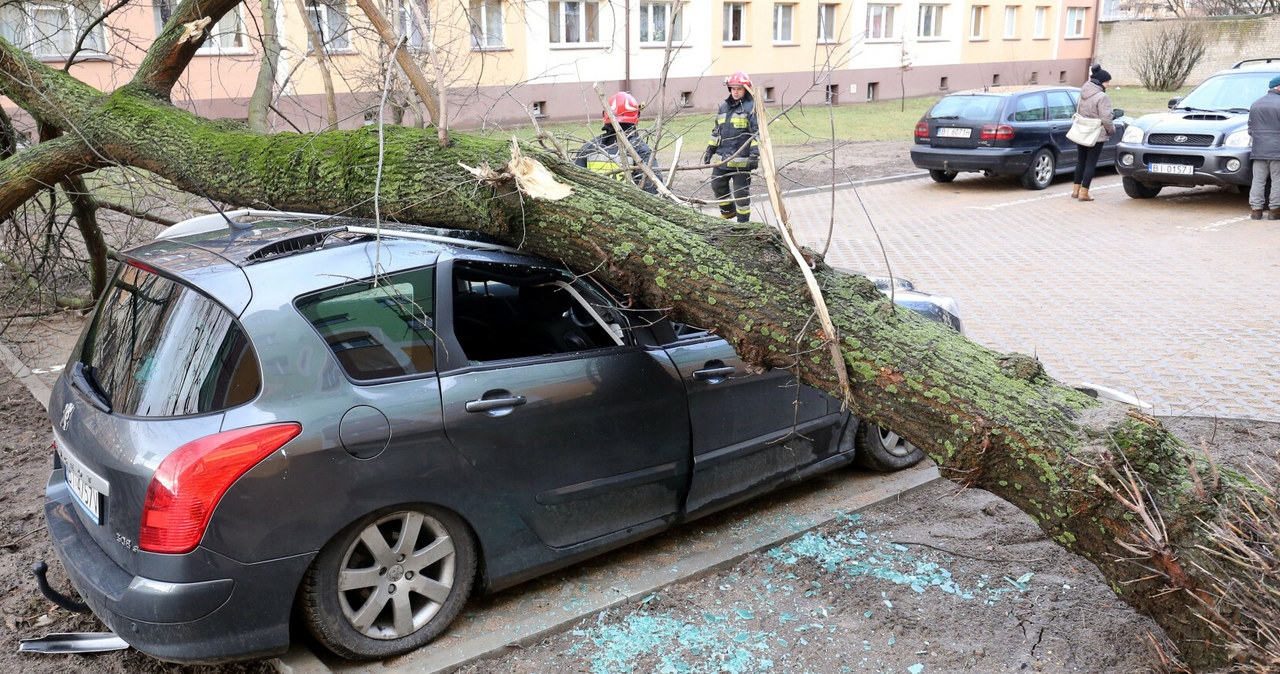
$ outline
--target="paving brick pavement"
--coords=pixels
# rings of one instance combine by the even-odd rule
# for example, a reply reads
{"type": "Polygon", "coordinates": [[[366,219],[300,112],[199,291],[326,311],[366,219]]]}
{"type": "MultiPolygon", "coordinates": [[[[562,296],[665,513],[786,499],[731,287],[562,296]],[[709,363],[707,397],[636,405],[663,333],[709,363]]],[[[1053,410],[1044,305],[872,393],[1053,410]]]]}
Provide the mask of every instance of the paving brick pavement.
{"type": "MultiPolygon", "coordinates": [[[[887,270],[876,237],[878,231],[894,275],[913,280],[920,289],[951,295],[959,299],[969,338],[994,349],[1037,355],[1052,376],[1067,383],[1092,382],[1132,393],[1154,405],[1155,414],[1242,417],[1280,421],[1280,323],[1274,314],[1280,305],[1280,222],[1248,220],[1245,196],[1218,189],[1168,189],[1156,200],[1134,200],[1124,194],[1117,175],[1107,172],[1095,180],[1092,204],[1069,199],[1070,181],[1060,179],[1043,192],[1024,191],[1013,181],[963,175],[947,186],[924,178],[839,190],[836,196],[837,221],[827,259],[831,264],[883,275],[887,270]]],[[[802,243],[821,250],[827,231],[832,195],[823,191],[786,199],[796,235],[802,243]]],[[[768,203],[758,202],[757,215],[768,203]]]]}

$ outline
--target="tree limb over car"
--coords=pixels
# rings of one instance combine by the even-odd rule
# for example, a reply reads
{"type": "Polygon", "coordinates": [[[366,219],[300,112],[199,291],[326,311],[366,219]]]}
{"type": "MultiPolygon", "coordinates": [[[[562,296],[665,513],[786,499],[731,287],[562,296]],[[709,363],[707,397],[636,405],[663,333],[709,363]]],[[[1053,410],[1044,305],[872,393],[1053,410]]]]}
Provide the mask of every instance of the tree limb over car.
{"type": "Polygon", "coordinates": [[[383,215],[399,221],[476,230],[593,275],[684,323],[714,328],[747,360],[763,368],[793,368],[804,382],[840,396],[839,374],[849,377],[854,412],[902,434],[927,451],[951,480],[998,494],[1031,515],[1056,542],[1097,564],[1121,598],[1162,625],[1190,665],[1205,669],[1228,662],[1230,634],[1255,634],[1260,618],[1220,598],[1229,584],[1257,580],[1245,570],[1220,571],[1213,529],[1224,525],[1230,511],[1261,503],[1260,489],[1242,476],[1221,470],[1211,482],[1212,466],[1170,436],[1155,420],[1135,410],[1105,405],[1050,378],[1032,356],[994,352],[893,305],[865,278],[844,274],[817,260],[814,274],[828,300],[836,336],[821,330],[803,277],[772,229],[757,223],[728,224],[585,171],[530,147],[521,151],[573,190],[558,201],[529,198],[509,183],[480,181],[462,166],[502,166],[512,154],[507,141],[455,133],[442,148],[433,129],[385,128],[381,142],[375,130],[259,134],[196,116],[170,105],[169,92],[197,46],[179,39],[184,23],[206,16],[216,22],[237,0],[183,1],[157,40],[134,81],[108,94],[49,68],[7,41],[0,40],[0,91],[39,121],[65,131],[63,139],[22,150],[0,163],[0,208],[6,216],[44,185],[107,165],[135,166],[159,174],[180,188],[227,204],[373,217],[375,198],[383,215]],[[825,348],[838,338],[844,372],[838,373],[825,348]]]}

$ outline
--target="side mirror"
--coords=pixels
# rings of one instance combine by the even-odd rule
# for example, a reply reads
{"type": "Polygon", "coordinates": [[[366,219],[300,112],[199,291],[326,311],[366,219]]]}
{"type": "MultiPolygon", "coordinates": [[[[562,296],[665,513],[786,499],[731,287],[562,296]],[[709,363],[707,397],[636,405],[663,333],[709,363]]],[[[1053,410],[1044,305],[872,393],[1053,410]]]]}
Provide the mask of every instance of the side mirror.
{"type": "Polygon", "coordinates": [[[1116,119],[1124,115],[1124,109],[1114,109],[1113,107],[1112,120],[1116,119]]]}
{"type": "Polygon", "coordinates": [[[1183,97],[1176,97],[1168,100],[1168,108],[1172,109],[1180,103],[1183,99],[1183,97]]]}

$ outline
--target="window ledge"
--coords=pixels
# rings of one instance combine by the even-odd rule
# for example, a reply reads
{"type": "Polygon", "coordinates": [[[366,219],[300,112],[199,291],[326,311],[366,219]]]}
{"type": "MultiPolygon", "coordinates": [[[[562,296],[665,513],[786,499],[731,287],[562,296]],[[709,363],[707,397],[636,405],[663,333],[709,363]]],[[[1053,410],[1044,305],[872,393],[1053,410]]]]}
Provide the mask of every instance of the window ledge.
{"type": "Polygon", "coordinates": [[[870,44],[896,44],[901,42],[901,39],[897,38],[869,38],[865,40],[865,43],[870,44]]]}
{"type": "Polygon", "coordinates": [[[549,49],[553,51],[595,50],[603,49],[605,45],[597,41],[593,42],[563,43],[557,42],[549,43],[549,49]]]}
{"type": "MultiPolygon", "coordinates": [[[[665,42],[646,42],[644,43],[640,43],[639,48],[642,49],[665,49],[667,45],[665,42]]],[[[675,42],[673,41],[671,45],[671,49],[680,49],[693,48],[687,41],[675,42]]]]}
{"type": "Polygon", "coordinates": [[[1064,40],[1085,40],[1090,39],[1086,36],[1081,35],[1079,36],[1064,36],[1064,40]]]}
{"type": "Polygon", "coordinates": [[[825,46],[838,46],[843,44],[843,40],[829,39],[819,39],[817,42],[818,45],[825,46]]]}
{"type": "Polygon", "coordinates": [[[1013,42],[1014,41],[1019,41],[1023,38],[1017,37],[1009,37],[1007,36],[1002,38],[1004,42],[1005,41],[1013,42]]]}
{"type": "Polygon", "coordinates": [[[986,38],[982,37],[970,37],[969,40],[971,42],[985,42],[990,41],[986,38]]]}
{"type": "Polygon", "coordinates": [[[792,41],[782,41],[780,42],[776,41],[772,42],[772,46],[777,47],[794,47],[801,46],[797,43],[792,41]]]}
{"type": "Polygon", "coordinates": [[[921,37],[917,39],[917,42],[922,43],[931,43],[948,42],[951,40],[945,37],[939,36],[933,36],[929,37],[921,37]]]}
{"type": "Polygon", "coordinates": [[[470,49],[474,52],[509,52],[514,50],[512,48],[505,45],[500,46],[492,46],[482,47],[474,46],[470,49]]]}
{"type": "Polygon", "coordinates": [[[232,48],[220,49],[216,48],[206,49],[198,49],[193,55],[203,57],[230,56],[237,56],[250,55],[255,53],[253,49],[246,47],[232,48]]]}
{"type": "Polygon", "coordinates": [[[751,44],[746,42],[742,42],[723,42],[721,47],[728,48],[747,48],[751,47],[751,44]]]}
{"type": "MultiPolygon", "coordinates": [[[[95,52],[81,52],[76,57],[76,63],[95,62],[112,62],[117,61],[115,57],[108,54],[95,52]]],[[[34,57],[42,63],[50,63],[65,64],[68,55],[43,55],[34,57]]]]}

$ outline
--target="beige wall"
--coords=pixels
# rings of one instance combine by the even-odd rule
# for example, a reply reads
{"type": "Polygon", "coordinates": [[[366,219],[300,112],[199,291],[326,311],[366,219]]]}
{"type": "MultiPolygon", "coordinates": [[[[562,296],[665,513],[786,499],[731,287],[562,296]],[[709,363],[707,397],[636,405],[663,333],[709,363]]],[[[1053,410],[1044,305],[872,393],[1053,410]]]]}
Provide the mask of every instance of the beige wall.
{"type": "MultiPolygon", "coordinates": [[[[1274,56],[1280,55],[1280,15],[1191,20],[1205,28],[1208,39],[1208,49],[1188,78],[1188,84],[1195,84],[1222,69],[1230,67],[1241,59],[1274,56]]],[[[1162,20],[1158,21],[1125,21],[1102,23],[1098,43],[1097,59],[1112,76],[1116,84],[1135,85],[1140,83],[1133,67],[1145,37],[1179,20],[1162,20]]]]}

